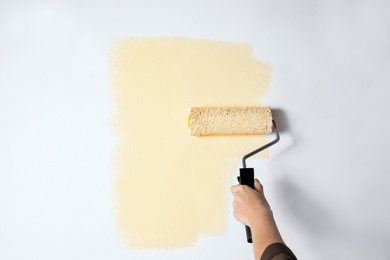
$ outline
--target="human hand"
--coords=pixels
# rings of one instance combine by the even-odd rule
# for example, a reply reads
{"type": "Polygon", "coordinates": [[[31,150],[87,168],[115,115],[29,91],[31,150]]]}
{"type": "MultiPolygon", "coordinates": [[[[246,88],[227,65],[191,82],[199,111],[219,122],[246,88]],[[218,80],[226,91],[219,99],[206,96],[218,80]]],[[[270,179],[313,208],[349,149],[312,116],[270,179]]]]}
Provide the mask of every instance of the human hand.
{"type": "Polygon", "coordinates": [[[250,227],[256,222],[257,222],[259,218],[272,215],[271,209],[264,195],[263,188],[262,184],[260,183],[258,179],[255,179],[254,184],[255,190],[246,185],[235,185],[231,187],[231,191],[233,195],[233,213],[236,219],[241,222],[241,223],[250,227]]]}
{"type": "Polygon", "coordinates": [[[251,228],[255,258],[259,260],[266,247],[274,243],[284,243],[274,219],[272,211],[264,195],[263,187],[257,178],[254,182],[255,190],[245,185],[235,185],[230,188],[233,195],[233,213],[236,219],[245,225],[251,228]]]}

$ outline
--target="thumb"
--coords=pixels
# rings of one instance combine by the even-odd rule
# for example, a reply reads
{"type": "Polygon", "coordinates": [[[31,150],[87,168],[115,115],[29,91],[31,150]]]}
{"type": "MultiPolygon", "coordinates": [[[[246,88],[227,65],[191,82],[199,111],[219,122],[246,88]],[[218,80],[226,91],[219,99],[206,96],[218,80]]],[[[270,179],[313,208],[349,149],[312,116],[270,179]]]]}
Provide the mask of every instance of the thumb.
{"type": "Polygon", "coordinates": [[[256,190],[260,192],[263,192],[263,187],[259,180],[256,178],[254,182],[255,191],[256,190]]]}

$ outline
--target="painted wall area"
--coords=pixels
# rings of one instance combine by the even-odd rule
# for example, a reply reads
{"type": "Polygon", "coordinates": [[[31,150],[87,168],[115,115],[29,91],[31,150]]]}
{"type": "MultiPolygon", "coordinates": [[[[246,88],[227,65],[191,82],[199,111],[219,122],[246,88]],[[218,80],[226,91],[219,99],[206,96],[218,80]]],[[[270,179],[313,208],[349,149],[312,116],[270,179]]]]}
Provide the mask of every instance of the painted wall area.
{"type": "Polygon", "coordinates": [[[281,128],[281,141],[264,157],[248,160],[248,166],[254,166],[256,175],[262,182],[284,240],[300,259],[390,259],[390,224],[388,154],[390,123],[389,114],[390,22],[388,1],[227,1],[94,1],[68,1],[61,3],[37,0],[30,2],[0,1],[0,259],[253,259],[252,247],[245,242],[244,227],[233,218],[229,186],[234,184],[240,154],[264,143],[266,138],[220,141],[198,143],[182,134],[187,125],[187,106],[214,105],[270,105],[281,128]],[[166,118],[175,129],[160,128],[173,135],[157,135],[152,126],[164,123],[166,118]],[[159,116],[153,119],[153,108],[160,105],[159,116]],[[147,169],[151,174],[136,175],[147,169]],[[210,179],[206,171],[215,172],[210,179]],[[180,164],[171,159],[178,156],[180,164]]]}
{"type": "MultiPolygon", "coordinates": [[[[226,233],[229,202],[229,187],[232,183],[237,163],[243,155],[266,143],[268,139],[264,135],[200,137],[190,136],[188,126],[189,107],[198,106],[260,106],[271,80],[271,66],[252,58],[252,47],[247,45],[172,37],[145,38],[121,38],[114,40],[109,56],[110,75],[112,88],[113,126],[116,143],[115,153],[113,157],[115,169],[113,185],[114,193],[113,199],[116,229],[122,244],[128,248],[149,249],[168,249],[195,246],[199,235],[221,235],[226,233]]],[[[269,156],[267,151],[259,155],[269,156]]]]}

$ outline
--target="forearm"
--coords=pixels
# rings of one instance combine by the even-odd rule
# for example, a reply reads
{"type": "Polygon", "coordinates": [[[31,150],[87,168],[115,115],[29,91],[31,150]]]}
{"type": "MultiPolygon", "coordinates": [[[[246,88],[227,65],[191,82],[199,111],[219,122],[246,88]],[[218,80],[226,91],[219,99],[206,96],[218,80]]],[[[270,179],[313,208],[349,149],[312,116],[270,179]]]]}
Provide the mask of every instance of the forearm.
{"type": "Polygon", "coordinates": [[[257,218],[253,222],[250,226],[252,233],[253,244],[255,257],[256,260],[259,260],[266,247],[273,243],[284,243],[278,229],[274,219],[272,211],[268,212],[257,218]]]}

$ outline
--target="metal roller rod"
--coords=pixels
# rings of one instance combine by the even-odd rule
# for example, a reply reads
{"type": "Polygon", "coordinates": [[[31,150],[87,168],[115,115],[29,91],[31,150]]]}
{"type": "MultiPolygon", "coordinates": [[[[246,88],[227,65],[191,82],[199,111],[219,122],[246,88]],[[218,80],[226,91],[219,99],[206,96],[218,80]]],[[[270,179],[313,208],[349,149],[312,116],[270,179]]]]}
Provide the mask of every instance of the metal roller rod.
{"type": "Polygon", "coordinates": [[[249,153],[242,158],[242,162],[243,168],[246,168],[246,159],[247,159],[255,154],[260,152],[268,148],[276,143],[280,140],[280,136],[278,126],[275,120],[272,120],[274,127],[276,131],[276,139],[269,143],[249,153]]]}

